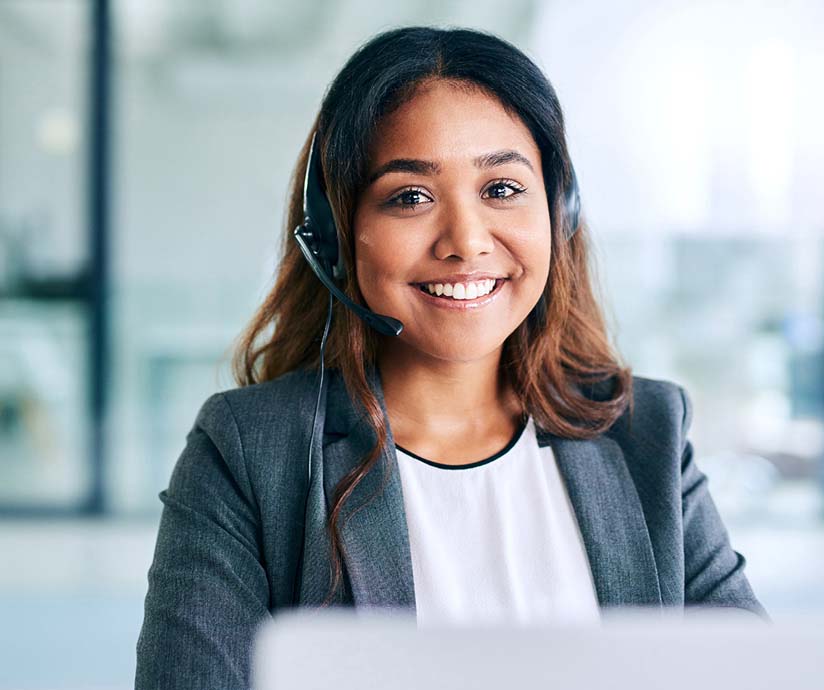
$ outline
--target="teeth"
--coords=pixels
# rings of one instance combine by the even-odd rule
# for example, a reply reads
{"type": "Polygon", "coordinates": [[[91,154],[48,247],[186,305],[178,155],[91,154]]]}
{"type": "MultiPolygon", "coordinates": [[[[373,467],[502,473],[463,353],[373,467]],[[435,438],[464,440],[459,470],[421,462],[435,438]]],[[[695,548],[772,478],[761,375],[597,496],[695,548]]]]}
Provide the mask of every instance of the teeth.
{"type": "Polygon", "coordinates": [[[458,283],[454,284],[444,283],[429,283],[424,286],[427,291],[433,295],[449,297],[459,300],[468,300],[475,299],[490,293],[494,289],[495,283],[495,279],[487,279],[487,280],[465,283],[458,283]]]}

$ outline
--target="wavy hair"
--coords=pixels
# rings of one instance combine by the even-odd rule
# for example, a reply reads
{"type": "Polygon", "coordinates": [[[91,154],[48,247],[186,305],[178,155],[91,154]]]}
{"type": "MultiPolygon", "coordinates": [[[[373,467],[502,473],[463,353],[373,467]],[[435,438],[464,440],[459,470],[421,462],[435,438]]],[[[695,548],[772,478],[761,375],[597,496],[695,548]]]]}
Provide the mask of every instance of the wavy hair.
{"type": "MultiPolygon", "coordinates": [[[[511,43],[486,32],[461,28],[403,27],[380,33],[357,49],[327,89],[293,172],[280,261],[274,286],[235,343],[231,369],[238,385],[244,386],[270,380],[295,369],[315,369],[320,365],[318,343],[325,324],[328,295],[300,253],[290,234],[303,220],[303,182],[312,134],[317,129],[325,187],[340,232],[342,257],[348,272],[342,288],[351,299],[365,306],[354,272],[353,220],[357,197],[365,185],[370,145],[383,117],[413,97],[417,86],[437,78],[491,95],[527,126],[539,148],[551,222],[552,248],[548,281],[538,305],[504,342],[501,366],[523,405],[522,413],[531,415],[539,429],[567,438],[590,438],[607,430],[632,404],[632,375],[609,343],[603,315],[592,289],[588,227],[582,219],[569,241],[563,194],[572,172],[560,104],[551,83],[533,61],[511,43]],[[608,381],[607,394],[592,397],[593,385],[608,381]]],[[[328,604],[342,579],[342,551],[338,523],[346,499],[378,460],[387,439],[387,421],[368,379],[368,369],[375,364],[380,338],[349,310],[336,302],[326,354],[326,365],[339,371],[353,400],[359,401],[377,440],[373,449],[335,488],[328,524],[333,581],[328,604]]]]}

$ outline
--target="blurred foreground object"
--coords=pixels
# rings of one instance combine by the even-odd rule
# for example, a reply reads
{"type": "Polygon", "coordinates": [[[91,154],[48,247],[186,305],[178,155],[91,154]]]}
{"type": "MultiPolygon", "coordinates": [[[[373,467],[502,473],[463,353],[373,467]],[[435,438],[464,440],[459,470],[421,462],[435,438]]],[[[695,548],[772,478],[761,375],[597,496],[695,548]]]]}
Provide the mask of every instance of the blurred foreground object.
{"type": "Polygon", "coordinates": [[[260,628],[255,650],[254,675],[256,690],[288,687],[353,689],[384,688],[468,688],[497,690],[502,687],[535,688],[616,688],[686,690],[740,687],[755,690],[782,687],[803,690],[819,690],[824,672],[824,621],[819,617],[800,617],[784,623],[766,623],[745,610],[692,608],[670,611],[634,609],[603,611],[602,624],[504,627],[437,627],[418,629],[413,615],[338,611],[284,612],[260,628]]]}

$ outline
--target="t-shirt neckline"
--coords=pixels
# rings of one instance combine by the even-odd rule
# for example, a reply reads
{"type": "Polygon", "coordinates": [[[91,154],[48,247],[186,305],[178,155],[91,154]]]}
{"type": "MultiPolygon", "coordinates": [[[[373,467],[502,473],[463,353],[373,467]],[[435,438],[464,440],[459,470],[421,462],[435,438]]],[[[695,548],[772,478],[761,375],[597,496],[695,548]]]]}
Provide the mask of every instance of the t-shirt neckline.
{"type": "Polygon", "coordinates": [[[510,452],[515,446],[521,438],[528,425],[530,420],[522,421],[517,430],[506,446],[491,456],[481,460],[465,464],[455,465],[442,463],[422,457],[404,448],[396,443],[395,448],[408,456],[428,465],[442,469],[449,470],[464,470],[474,468],[488,464],[510,452]]]}

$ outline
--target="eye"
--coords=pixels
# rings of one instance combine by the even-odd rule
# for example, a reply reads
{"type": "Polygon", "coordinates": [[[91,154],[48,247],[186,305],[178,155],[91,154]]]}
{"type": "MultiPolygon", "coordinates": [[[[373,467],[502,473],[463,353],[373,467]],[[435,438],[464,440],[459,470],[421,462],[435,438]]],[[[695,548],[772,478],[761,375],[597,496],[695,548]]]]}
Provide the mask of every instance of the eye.
{"type": "Polygon", "coordinates": [[[511,179],[502,179],[494,182],[485,190],[494,192],[490,198],[508,201],[514,198],[520,194],[526,191],[526,188],[511,179]],[[512,192],[509,194],[505,193],[508,189],[512,192]]]}
{"type": "Polygon", "coordinates": [[[398,208],[403,211],[414,211],[416,207],[422,204],[424,199],[433,200],[421,190],[417,188],[412,188],[403,190],[391,198],[386,202],[386,206],[398,208]]]}

